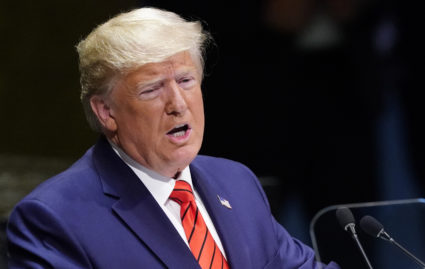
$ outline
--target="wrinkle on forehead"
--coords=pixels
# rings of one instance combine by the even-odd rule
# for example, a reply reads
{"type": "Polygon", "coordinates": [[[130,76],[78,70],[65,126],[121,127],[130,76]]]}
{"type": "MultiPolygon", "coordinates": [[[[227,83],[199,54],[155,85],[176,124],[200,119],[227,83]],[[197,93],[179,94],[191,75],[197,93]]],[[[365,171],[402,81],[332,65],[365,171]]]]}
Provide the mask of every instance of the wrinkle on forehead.
{"type": "Polygon", "coordinates": [[[166,79],[171,79],[183,74],[187,74],[192,73],[198,76],[198,80],[200,75],[196,65],[188,52],[181,52],[166,59],[165,61],[157,63],[149,63],[144,65],[127,75],[126,79],[138,86],[138,87],[150,84],[154,84],[159,81],[166,79]]]}

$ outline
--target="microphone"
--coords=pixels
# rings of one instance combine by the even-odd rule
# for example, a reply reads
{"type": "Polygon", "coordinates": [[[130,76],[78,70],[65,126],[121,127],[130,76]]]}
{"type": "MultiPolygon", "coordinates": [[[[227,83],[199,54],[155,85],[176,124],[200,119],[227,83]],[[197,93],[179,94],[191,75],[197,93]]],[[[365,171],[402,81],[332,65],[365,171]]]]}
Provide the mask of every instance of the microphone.
{"type": "Polygon", "coordinates": [[[373,237],[382,239],[390,242],[401,250],[408,256],[412,259],[419,265],[423,268],[425,268],[425,263],[420,260],[398,243],[385,231],[383,226],[379,221],[372,217],[367,215],[363,217],[360,221],[360,225],[363,231],[373,237]]]}
{"type": "Polygon", "coordinates": [[[340,224],[343,228],[345,231],[349,232],[352,238],[353,238],[357,245],[368,267],[368,268],[373,269],[373,268],[358,238],[355,227],[355,220],[353,215],[350,209],[346,207],[341,207],[336,210],[336,216],[340,224]]]}

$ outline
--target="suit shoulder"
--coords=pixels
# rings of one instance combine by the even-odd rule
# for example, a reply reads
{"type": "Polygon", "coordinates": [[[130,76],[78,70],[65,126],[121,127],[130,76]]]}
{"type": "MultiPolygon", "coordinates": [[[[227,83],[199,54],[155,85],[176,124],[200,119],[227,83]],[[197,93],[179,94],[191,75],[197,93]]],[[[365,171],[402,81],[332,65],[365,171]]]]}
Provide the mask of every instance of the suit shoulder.
{"type": "Polygon", "coordinates": [[[96,175],[91,159],[91,149],[85,155],[65,170],[57,174],[46,180],[39,185],[22,200],[35,199],[42,201],[45,200],[50,200],[54,201],[55,199],[63,197],[63,193],[71,194],[77,192],[82,188],[88,188],[90,184],[94,184],[98,180],[93,180],[96,175]],[[56,196],[60,195],[60,197],[56,196]]]}

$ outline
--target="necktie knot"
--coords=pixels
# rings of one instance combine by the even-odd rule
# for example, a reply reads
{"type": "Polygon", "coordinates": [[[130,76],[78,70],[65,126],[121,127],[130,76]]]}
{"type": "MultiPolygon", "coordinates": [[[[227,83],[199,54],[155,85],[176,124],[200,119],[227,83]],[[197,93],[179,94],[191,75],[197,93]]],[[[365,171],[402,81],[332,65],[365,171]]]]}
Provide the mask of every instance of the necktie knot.
{"type": "Polygon", "coordinates": [[[175,186],[172,193],[171,192],[170,198],[180,204],[188,203],[194,201],[194,197],[192,189],[190,185],[186,182],[182,180],[177,180],[175,184],[175,186]]]}

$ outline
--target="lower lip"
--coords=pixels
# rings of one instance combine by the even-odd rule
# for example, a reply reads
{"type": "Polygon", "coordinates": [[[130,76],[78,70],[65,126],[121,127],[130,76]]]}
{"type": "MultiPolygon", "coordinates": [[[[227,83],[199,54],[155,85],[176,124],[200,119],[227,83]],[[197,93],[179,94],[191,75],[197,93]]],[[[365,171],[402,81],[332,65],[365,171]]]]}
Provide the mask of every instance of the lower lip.
{"type": "Polygon", "coordinates": [[[182,143],[187,141],[188,140],[191,133],[191,129],[188,129],[183,135],[179,136],[175,136],[171,134],[167,134],[168,138],[175,143],[182,143]]]}

